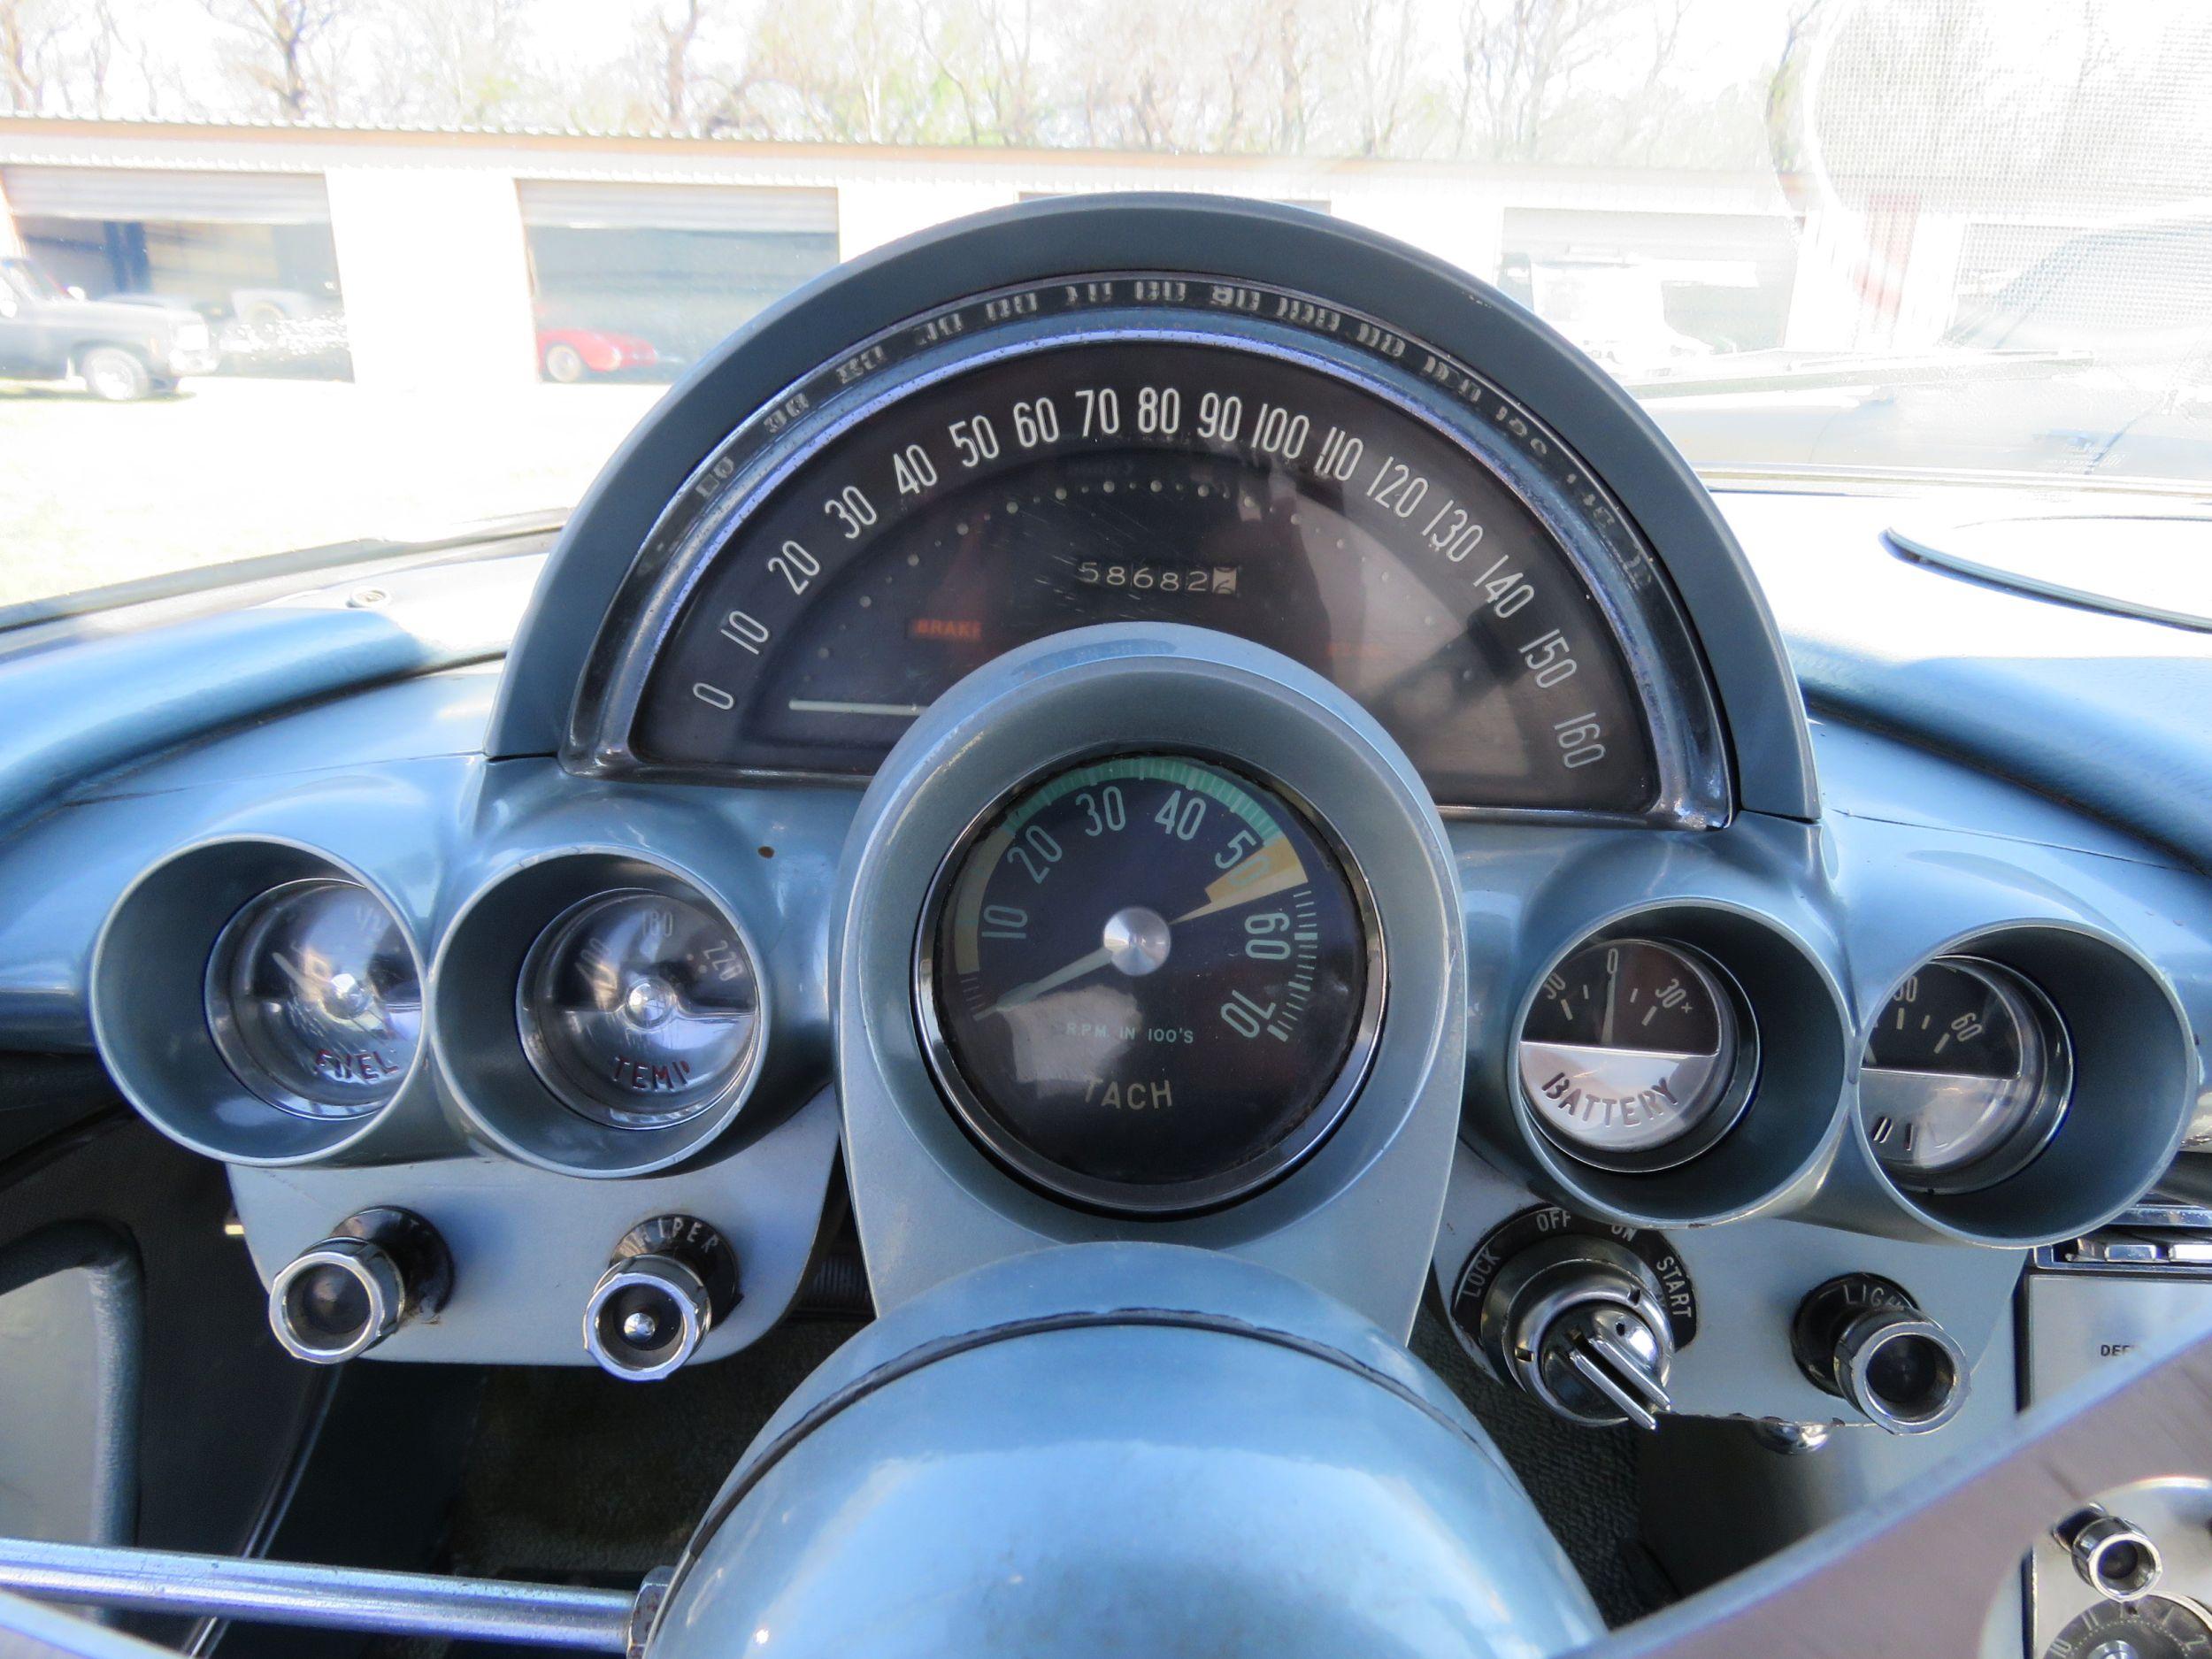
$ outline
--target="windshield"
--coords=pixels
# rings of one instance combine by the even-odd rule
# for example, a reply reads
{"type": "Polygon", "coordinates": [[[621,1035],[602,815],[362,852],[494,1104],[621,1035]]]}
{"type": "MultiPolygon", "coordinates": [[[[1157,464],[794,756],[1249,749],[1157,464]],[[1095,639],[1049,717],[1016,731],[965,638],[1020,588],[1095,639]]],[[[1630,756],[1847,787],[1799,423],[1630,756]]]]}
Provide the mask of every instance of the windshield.
{"type": "Polygon", "coordinates": [[[795,9],[733,0],[110,0],[94,7],[31,6],[0,74],[0,488],[7,531],[0,604],[311,545],[449,535],[472,521],[568,506],[665,387],[760,309],[837,263],[933,223],[1044,195],[1134,188],[1242,193],[1369,225],[1463,266],[1532,309],[1625,384],[1709,478],[2149,488],[2191,497],[2212,486],[2212,7],[2173,0],[1234,0],[1197,10],[1163,0],[844,0],[795,9]]]}

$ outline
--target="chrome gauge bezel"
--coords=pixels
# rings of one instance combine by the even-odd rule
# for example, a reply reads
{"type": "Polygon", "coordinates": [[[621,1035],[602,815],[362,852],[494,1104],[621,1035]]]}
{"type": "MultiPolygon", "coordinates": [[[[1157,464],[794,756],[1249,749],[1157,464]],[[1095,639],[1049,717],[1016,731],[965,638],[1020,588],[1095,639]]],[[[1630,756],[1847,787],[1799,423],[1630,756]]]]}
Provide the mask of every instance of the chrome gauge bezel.
{"type": "Polygon", "coordinates": [[[1079,1208],[1122,1217],[1163,1220],[1203,1214],[1244,1200],[1282,1179],[1317,1150],[1348,1114],[1364,1084],[1383,1025],[1387,1002],[1388,953],[1379,914],[1361,864],[1325,817],[1294,790],[1223,754],[1178,744],[1173,752],[1220,768],[1277,795],[1296,810],[1339,863],[1353,898],[1366,942],[1365,987],[1353,1040],[1329,1089],[1292,1133],[1255,1159],[1203,1180],[1159,1186],[1103,1180],[1066,1168],[1035,1153],[983,1103],[965,1078],[942,1024],[934,956],[938,930],[968,855],[1001,815],[1032,790],[1074,766],[1134,750],[1093,748],[1060,756],[1002,792],[972,819],[933,872],[912,944],[912,1014],[928,1069],[952,1115],[966,1134],[1006,1170],[1041,1192],[1079,1208]]]}
{"type": "Polygon", "coordinates": [[[1926,959],[1893,986],[1876,1011],[1876,1023],[1888,1010],[1904,981],[1937,966],[1962,973],[1990,990],[2013,1022],[2022,1050],[2020,1078],[2033,1074],[2033,1094],[2012,1126],[1985,1150],[1950,1169],[1920,1174],[1884,1157],[1874,1135],[1873,1104],[1866,1097],[1865,1080],[1869,1073],[1903,1070],[1875,1067],[1867,1063],[1872,1032],[1861,1047],[1858,1114],[1862,1132],[1885,1178],[1905,1192],[1932,1196],[1963,1194],[1993,1187],[2021,1172],[2035,1161],[2058,1134],[2072,1101],[2074,1076],[2072,1045],[2066,1024],[2048,995],[2029,978],[2004,964],[1968,954],[1943,954],[1926,959]]]}
{"type": "Polygon", "coordinates": [[[1651,1174],[1682,1167],[1720,1143],[1742,1118],[1755,1094],[1760,1070],[1760,1041],[1757,1024],[1746,995],[1732,972],[1709,953],[1676,939],[1638,933],[1606,933],[1579,939],[1548,964],[1525,1003],[1515,1030],[1512,1079],[1518,1104],[1547,1143],[1578,1164],[1618,1174],[1651,1174]],[[1599,947],[1630,943],[1655,946],[1678,957],[1699,978],[1712,1003],[1719,1027],[1719,1056],[1725,1073],[1710,1105],[1685,1133],[1655,1146],[1610,1149],[1578,1140],[1555,1129],[1529,1087],[1523,1066],[1528,1022],[1547,979],[1584,951],[1599,947]]]}
{"type": "Polygon", "coordinates": [[[273,1107],[302,1118],[329,1124],[351,1124],[372,1118],[387,1108],[417,1071],[428,1043],[428,1006],[423,967],[406,933],[384,901],[365,884],[335,873],[305,875],[273,884],[249,900],[225,923],[208,954],[203,971],[203,997],[208,1028],[217,1053],[240,1085],[273,1107]],[[413,969],[417,988],[419,1027],[405,1065],[391,1077],[388,1087],[354,1103],[319,1099],[283,1081],[257,1056],[238,1014],[234,983],[242,952],[257,943],[257,932],[280,902],[310,888],[350,889],[378,908],[399,935],[413,969]]]}
{"type": "Polygon", "coordinates": [[[793,384],[733,431],[662,515],[603,620],[572,706],[563,763],[585,773],[723,783],[819,774],[653,763],[631,744],[649,677],[691,595],[761,503],[792,472],[856,426],[923,388],[1003,357],[1048,353],[1063,345],[1119,341],[1195,343],[1295,361],[1386,401],[1463,449],[1514,495],[1563,550],[1617,640],[1645,719],[1657,776],[1654,799],[1644,811],[1445,805],[1445,816],[1711,827],[1728,823],[1734,807],[1728,753],[1707,671],[1679,603],[1639,532],[1581,461],[1530,411],[1464,364],[1380,322],[1292,288],[1256,282],[1226,283],[1187,272],[1107,272],[1087,278],[1063,276],[972,296],[888,326],[793,384]],[[1168,288],[1190,289],[1193,298],[1171,303],[1156,296],[1168,288]]]}
{"type": "Polygon", "coordinates": [[[715,868],[712,857],[677,860],[660,848],[681,848],[695,831],[675,815],[658,827],[657,850],[600,841],[567,843],[488,868],[451,918],[432,964],[432,1048],[453,1106],[471,1133],[511,1157],[560,1174],[614,1180],[656,1174],[700,1156],[749,1116],[776,1035],[775,995],[766,958],[724,894],[703,872],[715,868]],[[572,1109],[553,1088],[526,1050],[518,1001],[526,959],[555,924],[580,904],[633,889],[663,893],[701,906],[718,919],[753,965],[757,1001],[753,1037],[733,1080],[704,1107],[673,1121],[616,1126],[572,1109]]]}
{"type": "Polygon", "coordinates": [[[617,1132],[639,1133],[686,1124],[724,1105],[749,1079],[763,1032],[759,999],[760,967],[742,937],[710,902],[653,887],[632,886],[613,887],[581,897],[548,922],[526,951],[515,986],[515,1010],[518,1035],[536,1077],[562,1105],[591,1122],[617,1132]],[[570,930],[591,913],[618,900],[655,896],[704,912],[727,931],[730,943],[743,957],[755,988],[755,1005],[743,1044],[721,1083],[681,1107],[660,1111],[611,1108],[586,1094],[545,1032],[540,1015],[544,978],[556,967],[555,952],[567,944],[570,930]]]}

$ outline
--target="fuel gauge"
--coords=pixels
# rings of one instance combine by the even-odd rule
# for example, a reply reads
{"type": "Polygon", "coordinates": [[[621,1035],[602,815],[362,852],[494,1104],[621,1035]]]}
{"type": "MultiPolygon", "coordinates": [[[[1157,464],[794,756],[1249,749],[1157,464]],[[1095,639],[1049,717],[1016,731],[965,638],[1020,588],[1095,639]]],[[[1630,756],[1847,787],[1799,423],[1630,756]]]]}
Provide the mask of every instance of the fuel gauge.
{"type": "Polygon", "coordinates": [[[396,918],[371,892],[353,881],[315,878],[277,886],[248,903],[221,932],[209,962],[204,993],[209,1027],[225,1062],[241,1082],[270,1104],[306,1118],[343,1118],[366,1115],[388,1101],[413,1063],[422,1031],[422,995],[415,959],[396,918]]]}

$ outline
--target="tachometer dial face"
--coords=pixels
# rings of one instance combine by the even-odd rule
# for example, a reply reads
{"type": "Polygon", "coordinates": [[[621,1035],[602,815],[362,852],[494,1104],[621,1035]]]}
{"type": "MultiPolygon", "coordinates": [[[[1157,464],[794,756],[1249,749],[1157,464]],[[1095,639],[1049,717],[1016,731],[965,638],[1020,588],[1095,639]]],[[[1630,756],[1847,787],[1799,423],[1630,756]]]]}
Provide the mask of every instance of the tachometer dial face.
{"type": "Polygon", "coordinates": [[[1863,1059],[1859,1092],[1869,1142],[1894,1180],[1915,1190],[1955,1193],[1990,1185],[2024,1167],[2055,1133],[2070,1094],[2070,1057],[2063,1026],[2047,998],[2032,984],[2002,965],[1963,956],[1932,960],[1896,987],[1870,1033],[1863,1059]]]}
{"type": "Polygon", "coordinates": [[[2212,1659],[2212,1629],[2196,1611],[2166,1597],[2147,1596],[2127,1603],[2102,1601],[2089,1608],[2067,1624],[2047,1650],[2047,1659],[2212,1659]]]}
{"type": "Polygon", "coordinates": [[[630,741],[639,757],[660,766],[867,772],[930,702],[980,664],[1041,635],[1102,622],[1159,620],[1216,628],[1279,649],[1350,692],[1401,741],[1441,803],[1643,813],[1659,788],[1653,742],[1621,646],[1587,580],[1538,515],[1469,447],[1381,393],[1302,357],[1142,338],[1010,353],[910,392],[832,437],[750,507],[682,609],[643,689],[630,741]]]}
{"type": "Polygon", "coordinates": [[[1663,1168],[1686,1160],[1725,1133],[1747,1096],[1752,1064],[1749,1019],[1717,969],[1687,947],[1640,938],[1596,942],[1574,952],[1548,977],[1525,1023],[1517,1056],[1525,1099],[1543,1132],[1573,1156],[1602,1167],[1632,1171],[1663,1168]]]}
{"type": "Polygon", "coordinates": [[[752,960],[729,926],[702,904],[657,891],[623,890],[595,896],[572,908],[545,930],[526,958],[518,992],[518,1013],[526,1054],[546,1085],[572,1110],[612,1128],[649,1128],[684,1121],[723,1099],[738,1078],[757,1038],[758,994],[752,960]]]}
{"type": "Polygon", "coordinates": [[[254,899],[224,929],[211,958],[204,987],[209,1024],[222,1057],[242,1083],[267,1102],[301,1116],[341,1118],[365,1116],[389,1101],[413,1063],[421,1036],[422,995],[416,962],[395,918],[372,893],[353,881],[316,879],[288,883],[254,899]]]}
{"type": "Polygon", "coordinates": [[[1380,1016],[1381,943],[1359,878],[1304,813],[1281,793],[1199,758],[1148,755],[1100,759],[1025,788],[987,821],[948,868],[918,963],[920,1014],[941,1082],[972,1133],[1018,1173],[1061,1195],[1102,1208],[1163,1213],[1224,1202],[1277,1176],[1318,1143],[1352,1098],[1380,1016]]]}

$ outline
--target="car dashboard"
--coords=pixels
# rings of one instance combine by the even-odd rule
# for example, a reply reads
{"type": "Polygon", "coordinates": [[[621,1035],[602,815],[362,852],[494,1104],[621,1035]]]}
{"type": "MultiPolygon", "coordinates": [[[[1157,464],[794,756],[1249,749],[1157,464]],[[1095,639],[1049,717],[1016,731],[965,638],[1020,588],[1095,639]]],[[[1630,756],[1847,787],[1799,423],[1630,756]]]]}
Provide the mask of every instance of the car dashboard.
{"type": "MultiPolygon", "coordinates": [[[[61,623],[0,664],[8,833],[0,847],[0,1045],[95,1056],[147,1123],[226,1168],[245,1247],[297,1357],[603,1368],[638,1382],[741,1354],[784,1321],[849,1224],[879,1313],[1055,1244],[1190,1245],[1288,1274],[1402,1338],[1427,1306],[1479,1370],[1578,1429],[1739,1423],[1780,1448],[1856,1440],[1898,1455],[1959,1442],[2198,1306],[2212,1216],[2187,1195],[2211,1098],[2200,1055],[2212,1017],[2204,635],[2016,594],[1897,557],[1894,500],[1769,491],[1712,497],[1605,376],[1509,301],[1407,250],[1287,210],[1142,198],[1033,204],[859,261],[767,313],[664,399],[557,537],[127,629],[61,623]]],[[[2101,1604],[2046,1562],[2024,1628],[2039,1654],[2101,1604]]]]}

